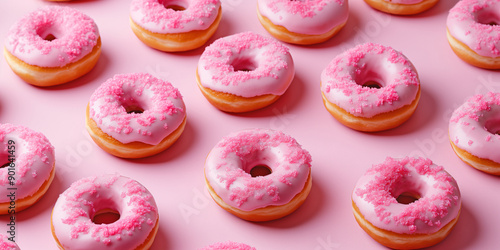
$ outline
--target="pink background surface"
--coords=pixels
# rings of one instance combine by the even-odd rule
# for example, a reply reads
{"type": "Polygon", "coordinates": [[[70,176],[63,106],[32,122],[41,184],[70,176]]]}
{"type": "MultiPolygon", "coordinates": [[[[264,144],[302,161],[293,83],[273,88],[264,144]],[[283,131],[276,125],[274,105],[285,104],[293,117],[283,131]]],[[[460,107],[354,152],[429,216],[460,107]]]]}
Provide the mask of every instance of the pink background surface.
{"type": "MultiPolygon", "coordinates": [[[[382,162],[387,156],[398,157],[417,155],[428,157],[448,170],[458,182],[463,198],[461,216],[452,234],[433,249],[492,249],[500,245],[500,223],[498,191],[500,187],[500,178],[485,174],[466,165],[454,154],[447,137],[448,120],[452,111],[472,94],[500,90],[500,76],[498,72],[476,68],[461,61],[450,49],[445,34],[447,12],[457,1],[441,1],[431,10],[417,16],[405,17],[392,16],[375,11],[360,0],[350,0],[350,16],[346,26],[336,37],[323,44],[306,47],[289,45],[296,67],[296,77],[288,91],[273,105],[258,111],[236,115],[221,112],[210,105],[196,86],[195,71],[202,48],[190,52],[169,54],[154,50],[141,43],[133,34],[128,23],[129,0],[78,0],[63,4],[83,11],[96,21],[102,37],[102,55],[95,69],[85,76],[68,84],[50,88],[37,88],[23,82],[9,68],[4,59],[0,59],[0,122],[24,125],[44,133],[56,148],[56,177],[44,198],[32,207],[18,214],[16,239],[21,249],[55,249],[56,245],[50,232],[50,213],[56,199],[73,181],[92,175],[116,172],[138,180],[153,193],[160,211],[160,228],[152,249],[197,249],[215,242],[231,240],[245,243],[260,249],[384,249],[357,226],[352,214],[350,195],[357,180],[372,164],[382,162]],[[204,185],[203,165],[207,153],[224,136],[231,132],[254,127],[278,129],[292,136],[312,154],[313,189],[304,205],[288,217],[265,223],[253,223],[242,220],[226,212],[210,199],[204,185]],[[320,73],[337,54],[357,44],[369,41],[388,45],[403,52],[415,65],[419,73],[422,86],[422,96],[416,112],[408,122],[393,130],[371,134],[354,131],[338,123],[323,107],[319,86],[320,73]],[[107,154],[93,143],[84,128],[85,108],[91,94],[103,82],[117,73],[147,72],[173,83],[182,93],[187,106],[188,120],[185,132],[169,150],[150,158],[135,160],[124,160],[107,154]]],[[[217,38],[244,31],[251,31],[268,35],[257,19],[256,1],[240,0],[223,0],[223,17],[218,30],[209,43],[217,38]]],[[[0,39],[5,39],[8,28],[21,17],[38,7],[55,4],[39,0],[3,1],[0,10],[0,39]]],[[[0,233],[6,233],[8,216],[0,216],[0,233]]]]}

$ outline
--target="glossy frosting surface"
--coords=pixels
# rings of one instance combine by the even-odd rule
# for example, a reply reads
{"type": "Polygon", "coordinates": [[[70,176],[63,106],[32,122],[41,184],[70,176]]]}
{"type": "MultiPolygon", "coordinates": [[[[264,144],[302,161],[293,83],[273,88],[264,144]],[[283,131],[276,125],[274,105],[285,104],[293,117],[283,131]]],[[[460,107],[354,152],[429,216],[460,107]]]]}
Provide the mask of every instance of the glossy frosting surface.
{"type": "Polygon", "coordinates": [[[204,247],[198,250],[256,250],[256,248],[250,246],[242,243],[232,242],[233,241],[229,241],[225,242],[218,242],[206,247],[204,247]]]}
{"type": "Polygon", "coordinates": [[[128,74],[116,75],[102,84],[93,94],[90,99],[89,106],[89,117],[96,122],[98,127],[105,133],[117,140],[123,143],[135,142],[135,141],[153,145],[157,144],[176,129],[183,121],[186,115],[185,110],[185,105],[179,91],[168,82],[164,81],[145,73],[128,74]]]}
{"type": "Polygon", "coordinates": [[[205,162],[205,175],[209,184],[223,201],[233,207],[246,211],[273,205],[282,205],[288,203],[294,196],[302,191],[310,172],[311,162],[311,155],[299,145],[294,138],[277,131],[264,129],[253,129],[234,133],[222,139],[210,152],[205,162]],[[269,175],[253,177],[249,174],[252,168],[263,165],[268,167],[271,171],[269,175]]]}
{"type": "Polygon", "coordinates": [[[163,34],[187,32],[195,30],[205,30],[215,21],[221,5],[220,0],[132,0],[130,8],[130,16],[133,21],[140,26],[152,32],[163,34]],[[185,8],[185,10],[177,11],[173,8],[168,6],[177,6],[185,8]]]}
{"type": "Polygon", "coordinates": [[[458,147],[480,158],[487,159],[500,163],[500,93],[495,93],[491,92],[484,95],[476,95],[470,98],[462,105],[454,111],[449,123],[449,132],[450,140],[458,147]]]}
{"type": "Polygon", "coordinates": [[[143,243],[155,226],[158,216],[158,210],[152,194],[142,185],[136,181],[124,176],[115,174],[83,178],[75,182],[65,191],[59,197],[53,209],[52,222],[57,239],[65,249],[117,249],[134,249],[143,243]],[[94,224],[92,219],[96,213],[104,209],[110,209],[118,212],[120,216],[118,220],[109,224],[94,224]]]}
{"type": "Polygon", "coordinates": [[[5,250],[20,250],[20,249],[16,243],[9,240],[7,235],[1,234],[0,235],[0,249],[5,250]]]}
{"type": "MultiPolygon", "coordinates": [[[[325,43],[312,46],[287,45],[294,59],[296,76],[286,93],[274,104],[259,111],[236,115],[223,112],[210,105],[196,86],[195,72],[202,49],[181,53],[165,53],[150,48],[137,39],[129,27],[128,19],[130,0],[75,0],[58,4],[77,8],[93,18],[98,25],[103,45],[101,58],[90,74],[70,84],[48,89],[37,88],[27,84],[11,71],[5,60],[0,58],[0,121],[21,125],[43,133],[56,149],[56,178],[44,197],[32,207],[18,214],[19,229],[16,240],[21,249],[58,249],[49,226],[52,206],[58,195],[78,179],[102,173],[104,166],[108,173],[117,173],[134,178],[152,192],[160,212],[160,230],[150,250],[195,250],[218,242],[233,241],[247,244],[259,250],[279,249],[316,250],[388,250],[367,235],[357,224],[353,216],[350,199],[355,183],[373,163],[382,163],[387,156],[421,155],[446,168],[458,182],[464,201],[459,221],[446,239],[428,250],[455,249],[490,249],[499,243],[500,225],[491,221],[500,206],[500,200],[493,197],[500,188],[500,179],[469,167],[455,155],[448,138],[448,124],[453,111],[475,93],[500,92],[500,72],[481,69],[470,65],[457,58],[446,42],[445,21],[449,11],[459,0],[441,1],[427,12],[409,18],[384,14],[357,0],[349,1],[350,19],[337,36],[325,43]],[[262,223],[249,223],[229,214],[214,203],[206,190],[203,169],[207,154],[223,136],[248,128],[270,128],[280,130],[296,139],[312,155],[312,189],[304,204],[296,211],[283,219],[262,223]],[[418,70],[422,91],[419,104],[410,120],[396,129],[372,134],[361,133],[350,129],[336,121],[323,106],[319,89],[320,73],[335,56],[356,45],[368,41],[381,43],[402,51],[418,70]],[[114,74],[146,72],[172,83],[181,93],[187,109],[187,125],[179,140],[166,152],[155,156],[136,160],[123,160],[107,154],[94,143],[85,129],[85,107],[94,90],[114,74]],[[207,224],[221,230],[206,230],[207,224]],[[57,118],[55,122],[47,119],[53,115],[57,118]]],[[[257,19],[257,0],[222,0],[223,15],[219,28],[209,41],[238,32],[253,31],[270,36],[257,19]]],[[[26,14],[39,7],[56,4],[45,0],[4,0],[0,9],[0,40],[4,41],[9,27],[26,14]]]]}
{"type": "Polygon", "coordinates": [[[411,104],[417,95],[420,86],[418,75],[412,63],[401,53],[395,50],[390,47],[371,43],[365,43],[357,46],[339,55],[333,59],[323,71],[321,75],[321,90],[328,101],[338,106],[354,116],[370,118],[378,114],[392,111],[407,105],[411,104]],[[382,86],[379,88],[373,88],[362,85],[369,82],[375,82],[382,86]]]}
{"type": "Polygon", "coordinates": [[[212,90],[244,97],[250,97],[259,96],[267,94],[282,95],[288,88],[295,74],[294,65],[289,49],[274,39],[251,32],[245,32],[221,38],[206,47],[199,60],[197,70],[200,80],[201,85],[212,90]]]}
{"type": "Polygon", "coordinates": [[[267,17],[273,24],[283,26],[289,31],[302,34],[316,35],[323,34],[331,30],[335,27],[346,22],[349,16],[347,0],[303,0],[299,1],[279,0],[258,0],[258,9],[262,16],[267,17]]]}
{"type": "Polygon", "coordinates": [[[449,12],[447,19],[447,28],[451,36],[465,44],[473,51],[482,56],[491,57],[495,58],[500,56],[500,26],[497,24],[500,23],[500,0],[462,0],[457,3],[449,12]]]}
{"type": "Polygon", "coordinates": [[[433,164],[431,160],[422,158],[409,158],[395,159],[388,157],[383,163],[374,165],[358,180],[352,195],[352,199],[365,219],[376,227],[400,234],[428,234],[436,232],[447,224],[458,215],[461,205],[461,195],[457,184],[454,178],[440,166],[433,164]],[[415,193],[421,198],[411,203],[405,204],[399,203],[396,198],[404,192],[415,193]]]}
{"type": "Polygon", "coordinates": [[[10,124],[0,124],[0,158],[3,164],[11,163],[12,168],[8,166],[0,168],[0,198],[0,203],[10,202],[9,195],[11,191],[7,188],[15,188],[16,199],[26,198],[38,191],[44,182],[49,179],[51,172],[54,168],[55,157],[54,148],[47,138],[43,134],[22,126],[17,126],[10,124]],[[14,175],[9,175],[9,171],[14,172],[14,175]],[[12,176],[16,179],[8,179],[12,176]],[[13,163],[8,159],[13,159],[13,163]]]}
{"type": "Polygon", "coordinates": [[[75,9],[69,7],[53,6],[38,9],[30,13],[22,18],[10,28],[5,44],[6,50],[19,59],[30,65],[45,67],[61,67],[79,60],[91,52],[99,38],[99,31],[94,21],[90,17],[75,9]]]}

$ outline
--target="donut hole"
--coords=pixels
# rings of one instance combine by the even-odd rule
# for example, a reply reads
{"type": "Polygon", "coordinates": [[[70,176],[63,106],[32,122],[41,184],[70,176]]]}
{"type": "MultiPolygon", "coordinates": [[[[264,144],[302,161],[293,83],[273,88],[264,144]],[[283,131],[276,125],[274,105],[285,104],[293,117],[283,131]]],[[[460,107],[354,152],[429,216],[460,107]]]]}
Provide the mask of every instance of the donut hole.
{"type": "Polygon", "coordinates": [[[366,88],[376,89],[380,89],[384,86],[384,82],[381,76],[373,70],[369,69],[360,70],[355,73],[354,77],[354,81],[359,85],[366,88]]]}
{"type": "Polygon", "coordinates": [[[378,89],[382,88],[382,84],[379,83],[379,82],[371,80],[367,81],[360,86],[365,87],[371,88],[378,89]]]}
{"type": "Polygon", "coordinates": [[[53,34],[49,34],[44,38],[43,39],[47,41],[52,41],[56,39],[56,38],[53,34]]]}
{"type": "Polygon", "coordinates": [[[272,170],[266,165],[257,165],[251,168],[250,169],[248,173],[253,177],[266,176],[272,173],[272,170]]]}
{"type": "Polygon", "coordinates": [[[0,154],[0,164],[3,164],[0,167],[1,168],[5,168],[10,167],[8,166],[12,163],[9,160],[9,158],[7,154],[0,154]]]}
{"type": "Polygon", "coordinates": [[[499,16],[493,11],[488,9],[485,9],[478,11],[475,16],[476,23],[477,22],[481,24],[491,26],[495,26],[499,24],[500,23],[499,19],[500,20],[499,16]]]}
{"type": "Polygon", "coordinates": [[[50,42],[56,40],[60,34],[60,33],[57,28],[50,24],[44,24],[46,25],[42,25],[36,30],[36,34],[44,40],[50,42]]]}
{"type": "Polygon", "coordinates": [[[236,59],[232,61],[231,66],[233,67],[234,71],[244,71],[246,72],[255,70],[257,68],[257,64],[256,63],[252,58],[248,57],[239,57],[241,58],[236,58],[236,59]]]}
{"type": "Polygon", "coordinates": [[[108,209],[102,209],[96,212],[91,219],[94,224],[110,224],[115,222],[119,220],[120,216],[120,213],[114,209],[108,209]]]}
{"type": "Polygon", "coordinates": [[[393,181],[393,184],[390,190],[392,197],[394,197],[399,204],[407,205],[415,202],[420,199],[428,193],[428,184],[425,179],[421,178],[421,176],[413,174],[411,172],[407,174],[396,174],[400,177],[393,181]]]}
{"type": "Polygon", "coordinates": [[[122,105],[125,109],[125,111],[129,114],[142,114],[144,111],[144,109],[138,105],[122,105]]]}
{"type": "Polygon", "coordinates": [[[89,217],[94,224],[110,224],[117,221],[120,217],[120,213],[118,207],[115,202],[111,199],[101,198],[97,197],[89,202],[94,206],[89,214],[89,217]]]}
{"type": "Polygon", "coordinates": [[[177,5],[169,5],[165,7],[168,9],[173,9],[175,11],[183,11],[187,8],[177,5]]]}
{"type": "Polygon", "coordinates": [[[188,8],[188,4],[186,2],[182,1],[163,0],[163,6],[167,9],[171,9],[175,11],[184,11],[188,8]]]}
{"type": "Polygon", "coordinates": [[[147,102],[144,102],[141,97],[131,91],[125,91],[124,95],[119,99],[119,103],[123,109],[124,109],[127,114],[142,114],[147,108],[147,102]]]}
{"type": "Polygon", "coordinates": [[[494,120],[490,120],[485,123],[485,129],[492,134],[500,135],[500,119],[492,119],[494,120]]]}
{"type": "Polygon", "coordinates": [[[406,205],[414,202],[420,199],[421,197],[422,196],[418,193],[416,192],[403,192],[396,197],[397,202],[401,204],[405,204],[406,205]]]}

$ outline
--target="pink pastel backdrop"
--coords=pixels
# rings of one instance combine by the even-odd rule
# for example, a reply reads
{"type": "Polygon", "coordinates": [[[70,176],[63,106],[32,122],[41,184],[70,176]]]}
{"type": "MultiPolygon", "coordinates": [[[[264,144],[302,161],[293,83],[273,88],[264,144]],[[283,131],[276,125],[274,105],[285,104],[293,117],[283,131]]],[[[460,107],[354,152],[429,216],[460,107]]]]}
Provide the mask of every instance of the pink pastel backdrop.
{"type": "MultiPolygon", "coordinates": [[[[203,48],[183,53],[164,53],[145,46],[133,34],[128,23],[129,0],[75,0],[69,3],[60,3],[80,10],[94,18],[100,30],[102,39],[102,55],[96,67],[88,75],[65,85],[49,88],[37,88],[25,83],[10,70],[4,59],[0,59],[0,122],[24,125],[44,133],[56,148],[57,172],[54,182],[42,200],[17,216],[17,242],[22,249],[57,249],[50,231],[50,213],[56,199],[73,181],[92,175],[116,172],[138,180],[152,192],[158,204],[160,215],[160,228],[152,249],[197,249],[215,242],[229,240],[246,243],[259,249],[384,249],[357,226],[352,214],[350,195],[356,181],[371,164],[382,162],[386,156],[399,157],[410,155],[424,156],[445,167],[457,180],[463,196],[461,217],[449,237],[432,249],[493,249],[499,246],[500,221],[498,191],[500,187],[500,179],[472,169],[458,159],[449,145],[447,134],[448,120],[452,111],[472,94],[500,90],[500,73],[473,67],[458,59],[449,47],[445,33],[447,12],[458,0],[442,0],[432,9],[422,14],[409,17],[392,16],[373,10],[361,0],[350,0],[350,16],[346,26],[336,37],[323,44],[305,47],[289,45],[296,65],[296,77],[288,91],[275,104],[258,111],[236,115],[221,112],[208,104],[195,84],[195,68],[203,48]],[[203,165],[207,153],[224,136],[231,132],[254,127],[278,129],[294,137],[311,153],[313,160],[313,184],[311,193],[303,206],[290,216],[266,223],[253,223],[241,220],[218,207],[209,197],[204,185],[203,165]],[[343,126],[330,116],[323,106],[319,86],[320,73],[334,56],[355,45],[363,42],[375,42],[390,46],[403,52],[415,65],[419,73],[422,86],[422,96],[416,112],[408,122],[393,130],[371,134],[354,131],[343,126]],[[84,127],[85,108],[91,94],[103,82],[117,73],[146,72],[173,83],[183,94],[188,114],[187,126],[179,141],[167,151],[150,158],[135,160],[124,160],[105,153],[92,142],[84,127]]],[[[250,31],[268,35],[257,19],[255,0],[223,0],[223,17],[218,30],[209,43],[217,38],[244,31],[250,31]]],[[[9,27],[19,18],[38,7],[57,4],[40,0],[3,1],[0,10],[0,41],[4,41],[9,27]]],[[[0,216],[0,234],[7,231],[8,216],[0,216]]]]}

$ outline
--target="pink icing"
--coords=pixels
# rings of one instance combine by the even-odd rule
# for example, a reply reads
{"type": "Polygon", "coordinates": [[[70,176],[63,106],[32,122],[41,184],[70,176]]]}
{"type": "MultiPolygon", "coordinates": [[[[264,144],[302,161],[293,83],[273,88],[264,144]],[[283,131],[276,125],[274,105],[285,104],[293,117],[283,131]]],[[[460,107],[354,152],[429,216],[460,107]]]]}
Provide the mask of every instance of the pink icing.
{"type": "Polygon", "coordinates": [[[449,123],[449,136],[453,143],[458,147],[480,158],[488,159],[500,164],[500,93],[495,93],[491,92],[485,95],[477,95],[472,97],[454,111],[449,123]]]}
{"type": "Polygon", "coordinates": [[[433,164],[431,160],[422,158],[412,158],[394,159],[389,157],[381,164],[372,166],[358,181],[352,195],[352,199],[365,219],[378,228],[401,234],[427,234],[436,232],[447,224],[458,215],[461,204],[461,196],[456,181],[440,166],[433,164]],[[396,197],[405,192],[418,193],[421,198],[409,204],[398,203],[396,197]]]}
{"type": "Polygon", "coordinates": [[[5,250],[20,250],[20,249],[15,242],[10,241],[6,235],[0,234],[0,249],[5,250]]]}
{"type": "Polygon", "coordinates": [[[73,183],[69,188],[60,195],[53,209],[52,220],[55,235],[65,249],[134,249],[143,243],[155,226],[158,216],[157,206],[153,197],[149,191],[138,182],[127,177],[122,176],[116,175],[104,175],[85,178],[73,183]],[[109,224],[93,224],[92,219],[94,214],[103,209],[110,209],[115,210],[121,215],[118,220],[109,224]]]}
{"type": "Polygon", "coordinates": [[[447,20],[447,27],[450,34],[452,36],[466,45],[473,51],[482,56],[495,58],[500,56],[500,26],[496,24],[500,23],[500,0],[461,0],[450,11],[447,20]],[[490,25],[490,23],[495,23],[494,25],[490,25]]]}
{"type": "Polygon", "coordinates": [[[416,98],[419,88],[419,79],[416,70],[411,62],[401,53],[389,47],[371,43],[367,43],[358,46],[343,53],[338,56],[331,61],[321,75],[321,90],[328,101],[336,105],[355,116],[368,118],[382,113],[389,112],[410,104],[416,98]],[[379,89],[362,86],[365,82],[374,81],[382,85],[379,89]]]}
{"type": "Polygon", "coordinates": [[[9,180],[9,166],[0,168],[0,203],[10,202],[8,195],[13,191],[7,188],[16,188],[16,199],[28,197],[38,191],[45,181],[49,179],[51,171],[54,169],[54,163],[55,159],[54,152],[54,148],[48,140],[43,134],[22,126],[15,126],[11,124],[0,124],[0,152],[1,166],[10,162],[9,158],[14,160],[14,164],[15,180],[9,180]],[[11,181],[16,182],[12,186],[11,181]]]}
{"type": "Polygon", "coordinates": [[[97,43],[99,36],[99,32],[97,26],[91,18],[77,10],[69,7],[53,6],[42,8],[30,13],[19,21],[9,30],[5,44],[6,50],[16,57],[28,64],[43,67],[61,67],[79,60],[91,52],[94,47],[97,43]],[[52,35],[57,39],[50,41],[45,39],[48,35],[52,35]]]}
{"type": "Polygon", "coordinates": [[[102,84],[92,95],[89,104],[89,117],[96,122],[98,127],[105,133],[123,143],[128,143],[136,141],[154,145],[158,144],[167,136],[177,129],[186,116],[184,103],[180,92],[169,83],[156,78],[148,74],[142,73],[116,75],[102,84]],[[127,108],[132,108],[139,107],[145,110],[141,113],[127,113],[127,108]]]}
{"type": "Polygon", "coordinates": [[[209,246],[201,248],[200,250],[256,250],[256,248],[250,246],[242,243],[238,243],[230,241],[226,241],[228,242],[221,242],[215,243],[209,246]]]}
{"type": "Polygon", "coordinates": [[[282,95],[288,88],[294,75],[294,64],[288,48],[275,40],[252,32],[245,32],[218,39],[213,43],[206,47],[199,60],[198,67],[198,73],[201,85],[205,87],[216,91],[233,94],[244,97],[250,97],[259,96],[267,94],[282,95]]]}
{"type": "Polygon", "coordinates": [[[130,9],[130,16],[133,21],[140,26],[152,32],[163,34],[187,32],[198,30],[205,30],[214,22],[218,14],[221,5],[220,0],[133,0],[130,9]],[[166,7],[170,5],[184,6],[185,10],[181,11],[176,11],[171,8],[166,7]]]}
{"type": "Polygon", "coordinates": [[[348,0],[302,0],[298,1],[282,0],[258,0],[258,8],[261,15],[267,17],[273,24],[283,26],[289,31],[302,34],[317,35],[323,34],[331,30],[335,27],[346,22],[349,14],[348,9],[348,0]]]}
{"type": "Polygon", "coordinates": [[[223,201],[232,206],[248,212],[256,209],[273,205],[282,205],[287,203],[303,189],[309,174],[311,165],[311,155],[305,150],[291,137],[280,132],[266,129],[251,129],[232,134],[222,139],[211,151],[206,160],[205,167],[206,178],[210,185],[223,201]],[[259,165],[264,165],[270,168],[272,173],[265,176],[252,177],[249,173],[252,168],[259,165]]]}

